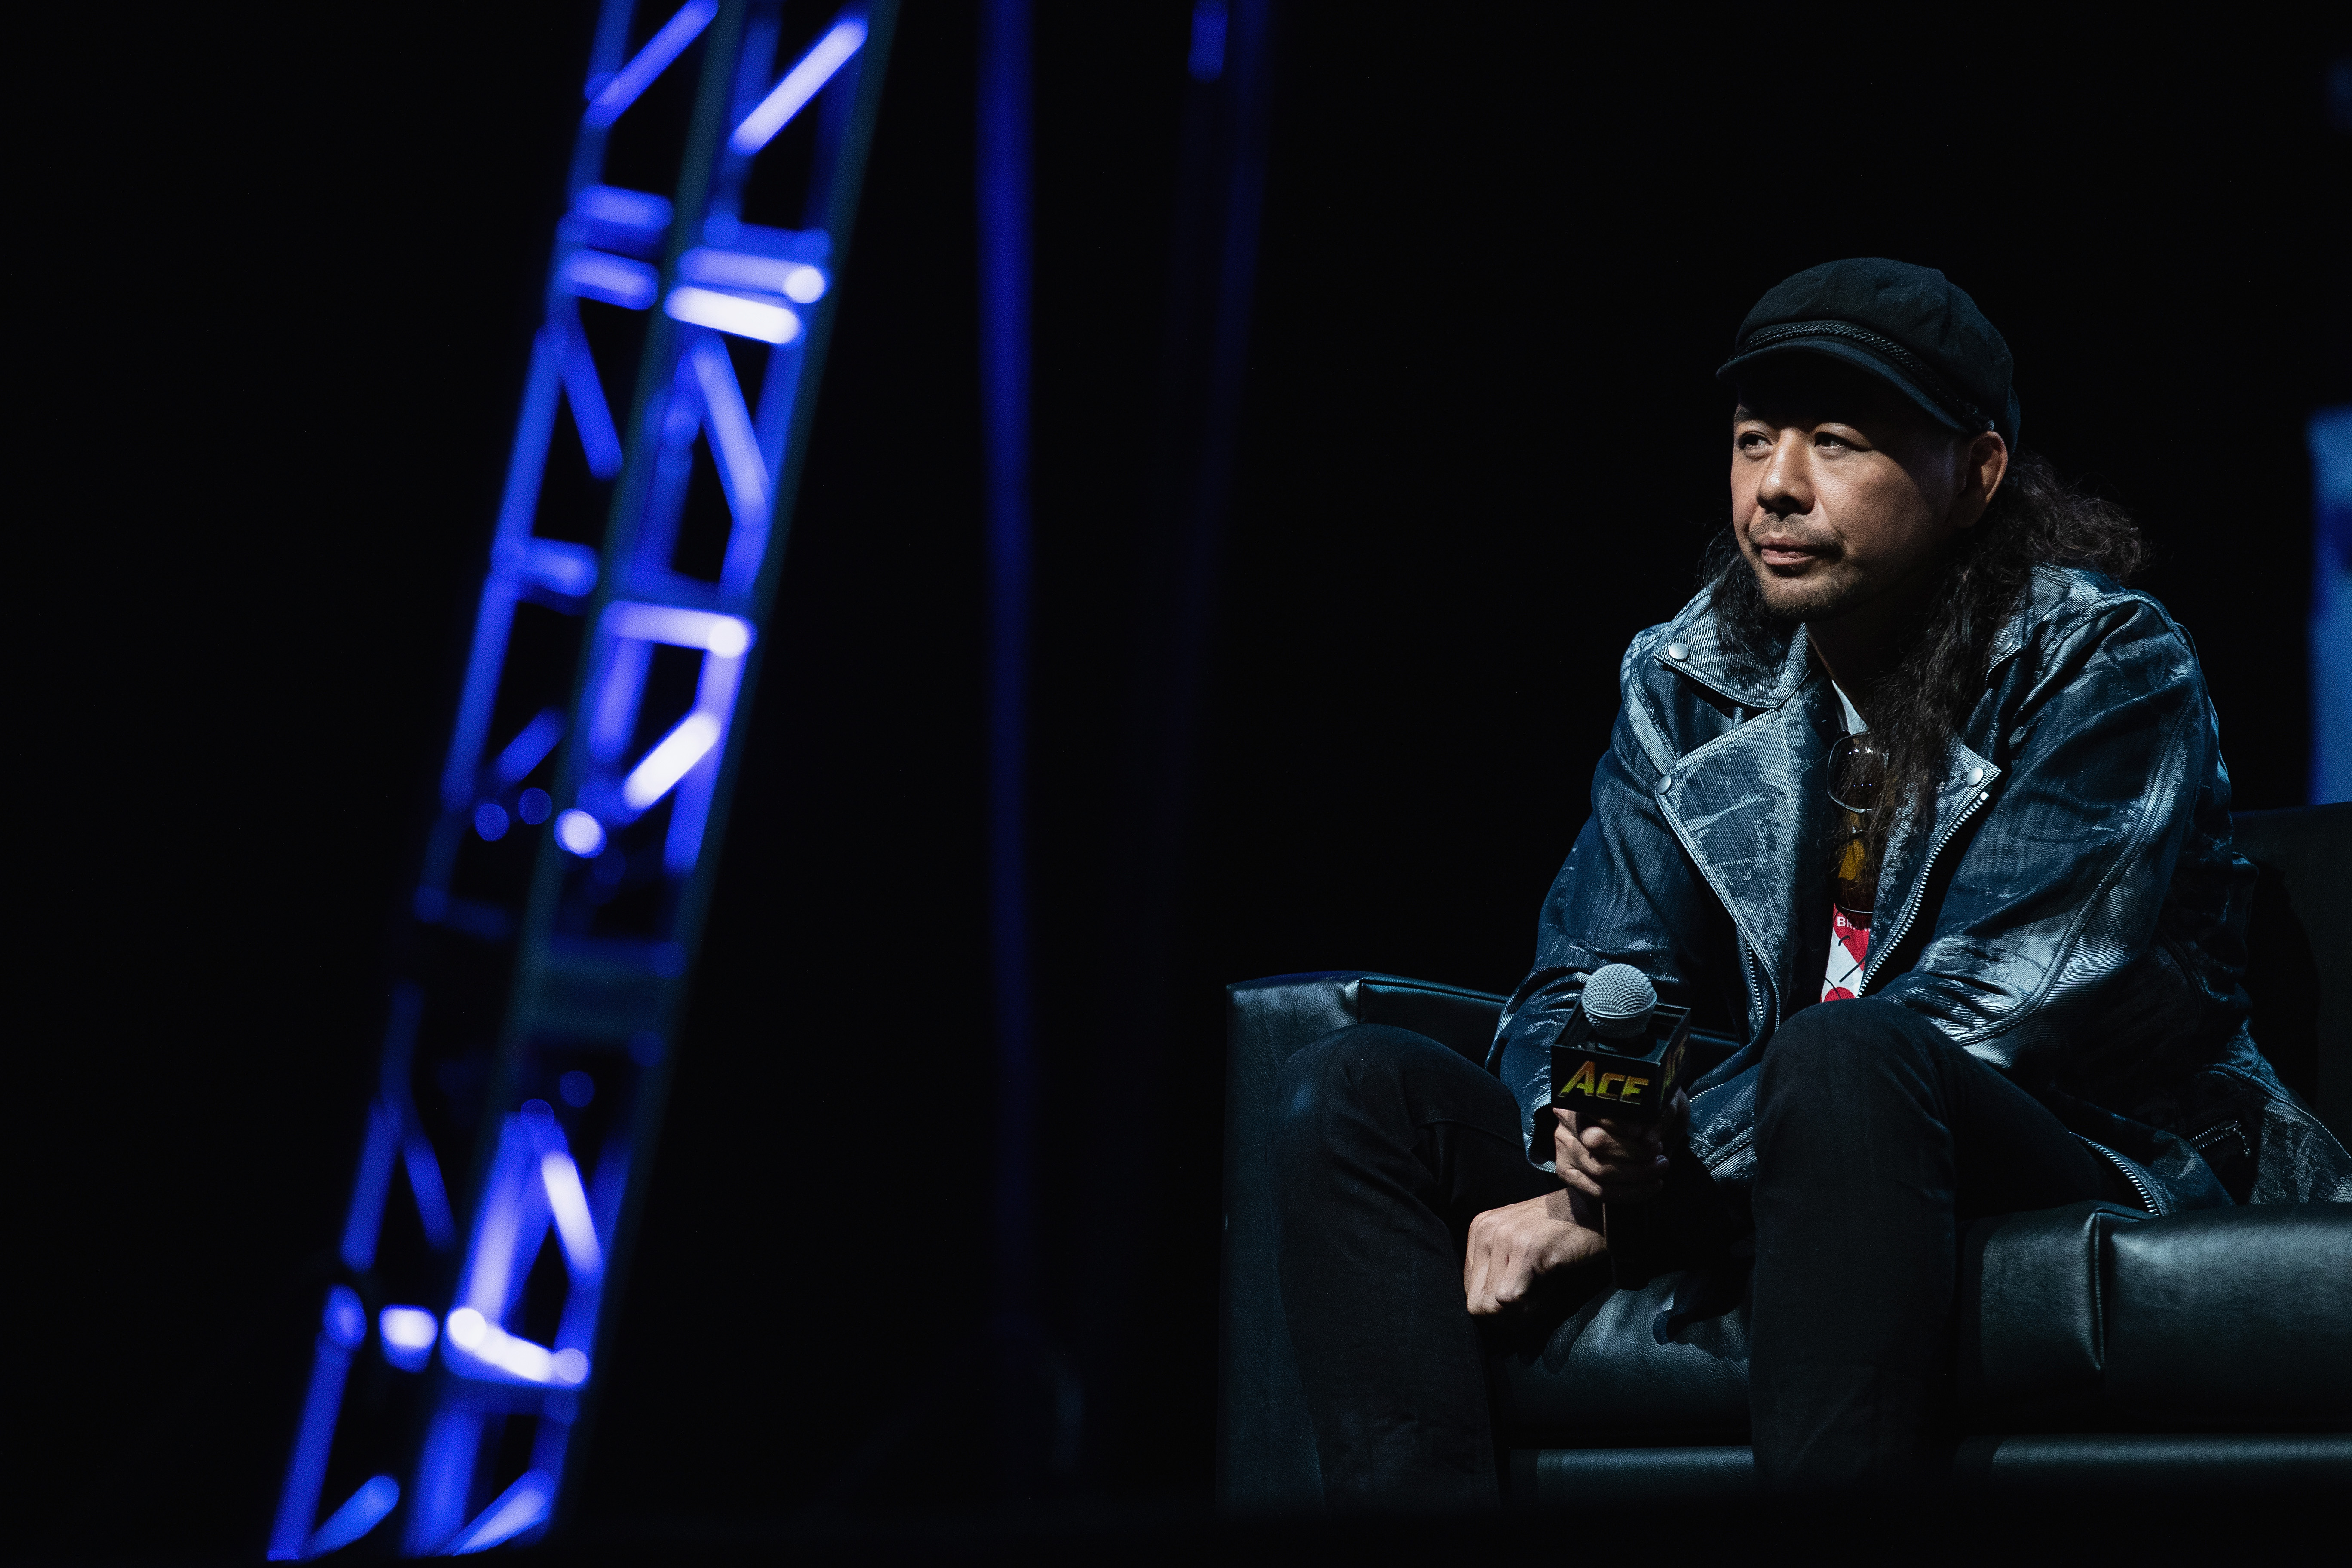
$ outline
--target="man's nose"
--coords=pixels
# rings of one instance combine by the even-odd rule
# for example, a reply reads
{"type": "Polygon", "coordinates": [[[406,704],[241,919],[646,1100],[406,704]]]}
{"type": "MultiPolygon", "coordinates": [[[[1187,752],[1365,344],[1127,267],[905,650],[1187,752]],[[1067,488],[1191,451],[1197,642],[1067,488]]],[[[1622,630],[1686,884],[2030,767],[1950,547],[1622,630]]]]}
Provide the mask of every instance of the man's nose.
{"type": "Polygon", "coordinates": [[[1758,480],[1757,503],[1763,510],[1777,516],[1801,515],[1811,511],[1812,503],[1809,479],[1809,445],[1801,431],[1784,431],[1775,442],[1772,453],[1758,480]]]}

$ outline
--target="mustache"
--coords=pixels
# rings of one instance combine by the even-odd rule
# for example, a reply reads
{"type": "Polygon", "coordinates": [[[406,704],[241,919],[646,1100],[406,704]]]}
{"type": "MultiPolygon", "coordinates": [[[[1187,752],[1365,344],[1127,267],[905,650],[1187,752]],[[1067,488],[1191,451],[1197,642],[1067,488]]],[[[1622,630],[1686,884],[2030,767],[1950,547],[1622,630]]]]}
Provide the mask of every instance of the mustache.
{"type": "Polygon", "coordinates": [[[1738,529],[1737,532],[1743,544],[1752,550],[1766,548],[1794,549],[1813,554],[1826,561],[1840,559],[1843,553],[1843,544],[1832,536],[1813,536],[1806,530],[1791,527],[1776,517],[1764,521],[1738,529]]]}

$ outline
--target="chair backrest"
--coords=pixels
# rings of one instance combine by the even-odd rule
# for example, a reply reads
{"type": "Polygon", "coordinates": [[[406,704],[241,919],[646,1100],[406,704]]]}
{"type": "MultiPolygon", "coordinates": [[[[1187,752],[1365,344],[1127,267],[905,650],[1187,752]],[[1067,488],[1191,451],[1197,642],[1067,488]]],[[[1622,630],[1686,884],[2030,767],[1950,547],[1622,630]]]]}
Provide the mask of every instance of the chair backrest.
{"type": "Polygon", "coordinates": [[[2236,847],[2260,871],[2251,926],[2247,987],[2253,1002],[2252,1031],[2267,1059],[2341,1140],[2352,1144],[2352,803],[2234,814],[2236,847]]]}

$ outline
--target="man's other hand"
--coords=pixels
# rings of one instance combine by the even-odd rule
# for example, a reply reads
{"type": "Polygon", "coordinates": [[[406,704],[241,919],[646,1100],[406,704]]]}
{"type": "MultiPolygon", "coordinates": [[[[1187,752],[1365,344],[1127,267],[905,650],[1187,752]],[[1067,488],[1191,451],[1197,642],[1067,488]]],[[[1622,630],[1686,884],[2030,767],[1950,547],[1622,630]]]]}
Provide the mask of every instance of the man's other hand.
{"type": "Polygon", "coordinates": [[[1598,1229],[1584,1223],[1575,1195],[1563,1187],[1543,1196],[1476,1215],[1469,1228],[1465,1269],[1465,1286],[1468,1310],[1473,1315],[1493,1315],[1523,1300],[1538,1276],[1599,1255],[1604,1244],[1598,1229]]]}
{"type": "Polygon", "coordinates": [[[1688,1113],[1688,1097],[1679,1090],[1661,1121],[1647,1127],[1604,1119],[1580,1120],[1575,1112],[1562,1109],[1555,1112],[1554,1137],[1556,1169],[1569,1185],[1587,1197],[1618,1203],[1640,1202],[1657,1195],[1669,1163],[1663,1151],[1664,1135],[1688,1113]]]}

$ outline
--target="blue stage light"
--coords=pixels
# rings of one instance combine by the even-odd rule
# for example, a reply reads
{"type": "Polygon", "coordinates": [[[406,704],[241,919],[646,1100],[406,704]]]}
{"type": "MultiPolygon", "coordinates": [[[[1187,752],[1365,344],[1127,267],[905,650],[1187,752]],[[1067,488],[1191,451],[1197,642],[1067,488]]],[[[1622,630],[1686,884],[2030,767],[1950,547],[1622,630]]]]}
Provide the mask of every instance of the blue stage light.
{"type": "Polygon", "coordinates": [[[508,1332],[472,1306],[456,1308],[447,1321],[445,1356],[454,1372],[477,1379],[550,1386],[575,1386],[586,1380],[590,1365],[584,1352],[572,1346],[558,1352],[508,1332]]]}
{"type": "Polygon", "coordinates": [[[1188,59],[1188,72],[1195,80],[1206,83],[1214,82],[1223,76],[1229,20],[1226,0],[1195,0],[1192,12],[1191,46],[1188,59]]]}
{"type": "Polygon", "coordinates": [[[575,1276],[584,1277],[601,1275],[604,1266],[603,1251],[596,1234],[586,1194],[571,1155],[560,1150],[550,1150],[541,1156],[541,1173],[553,1222],[566,1258],[575,1276]]]}
{"type": "Polygon", "coordinates": [[[747,156],[760,152],[856,52],[868,37],[865,18],[850,15],[839,21],[814,44],[736,129],[728,143],[736,153],[747,156]]]}
{"type": "Polygon", "coordinates": [[[800,336],[801,327],[797,314],[786,307],[688,285],[674,289],[665,302],[665,312],[675,320],[771,344],[789,343],[800,336]]]}
{"type": "Polygon", "coordinates": [[[499,542],[492,551],[492,571],[562,597],[582,598],[593,590],[599,575],[596,553],[584,546],[541,539],[499,542]]]}
{"type": "Polygon", "coordinates": [[[591,1074],[576,1069],[563,1073],[559,1082],[559,1092],[566,1103],[575,1108],[583,1108],[593,1101],[595,1086],[591,1074]]]}
{"type": "Polygon", "coordinates": [[[551,812],[551,798],[546,791],[532,786],[522,791],[518,800],[517,814],[525,824],[535,826],[547,820],[551,812]]]}
{"type": "Polygon", "coordinates": [[[286,1484],[282,1491],[266,1556],[274,1562],[299,1558],[310,1532],[310,1522],[322,1487],[349,1371],[352,1351],[365,1336],[364,1311],[354,1290],[338,1284],[328,1294],[320,1331],[315,1340],[312,1366],[286,1484]]]}
{"type": "Polygon", "coordinates": [[[708,247],[688,251],[679,260],[679,275],[691,281],[718,287],[778,294],[802,304],[813,303],[824,293],[827,282],[822,270],[803,261],[708,247]]]}
{"type": "MultiPolygon", "coordinates": [[[[491,768],[500,788],[509,787],[529,775],[553,750],[560,742],[567,725],[562,710],[548,707],[534,716],[499,755],[491,768]]],[[[525,821],[535,822],[544,820],[544,814],[535,818],[525,812],[525,821]]]]}
{"type": "Polygon", "coordinates": [[[718,13],[717,0],[688,0],[621,70],[595,95],[583,119],[587,127],[609,127],[704,29],[718,13]]]}
{"type": "Polygon", "coordinates": [[[615,637],[703,648],[723,658],[737,658],[751,647],[754,636],[750,624],[736,616],[680,607],[622,601],[609,605],[604,618],[604,628],[615,637]]]}
{"type": "MultiPolygon", "coordinates": [[[[633,635],[624,627],[628,618],[612,613],[621,606],[610,606],[603,626],[610,641],[610,650],[590,703],[589,752],[599,767],[615,764],[634,734],[639,700],[652,653],[652,641],[678,640],[633,635]]],[[[700,646],[698,641],[687,641],[684,646],[700,646]]]]}
{"type": "MultiPolygon", "coordinates": [[[[346,1267],[361,1272],[373,1266],[383,1210],[392,1174],[394,1156],[401,1127],[397,1113],[380,1100],[371,1105],[352,1205],[348,1214],[340,1255],[346,1267]]],[[[426,889],[418,889],[419,918],[424,918],[426,889]]]]}
{"type": "Polygon", "coordinates": [[[364,1309],[357,1293],[349,1287],[339,1285],[331,1289],[321,1325],[329,1338],[338,1346],[346,1350],[357,1347],[364,1338],[366,1327],[364,1309]]]}
{"type": "Polygon", "coordinates": [[[769,501],[765,461],[725,349],[713,339],[698,335],[687,353],[703,402],[707,422],[719,462],[720,475],[731,518],[739,525],[764,531],[768,521],[769,501]]]}
{"type": "MultiPolygon", "coordinates": [[[[575,428],[591,474],[599,480],[615,478],[623,466],[624,455],[597,370],[583,332],[575,321],[565,333],[561,364],[566,396],[573,410],[575,428]]],[[[645,302],[649,304],[654,291],[649,279],[645,302]]]]}
{"type": "Polygon", "coordinates": [[[483,1314],[472,1306],[456,1308],[449,1315],[446,1327],[450,1343],[463,1350],[474,1351],[483,1344],[488,1331],[488,1325],[483,1314]]]}
{"type": "Polygon", "coordinates": [[[377,1317],[380,1344],[386,1362],[407,1372],[422,1372],[427,1364],[432,1350],[439,1336],[439,1326],[432,1312],[417,1307],[388,1306],[377,1317]]]}
{"type": "Polygon", "coordinates": [[[575,195],[572,208],[558,225],[558,237],[562,242],[643,258],[658,255],[673,216],[673,205],[658,195],[591,184],[575,195]]]}
{"type": "Polygon", "coordinates": [[[393,1510],[399,1500],[400,1489],[394,1479],[380,1474],[364,1482],[310,1538],[300,1553],[305,1557],[315,1557],[332,1552],[362,1538],[393,1510]]]}
{"type": "Polygon", "coordinates": [[[556,817],[555,831],[558,841],[565,850],[583,858],[593,858],[600,854],[605,846],[606,837],[604,827],[592,814],[575,808],[563,812],[556,817]]]}
{"type": "Polygon", "coordinates": [[[635,810],[643,811],[658,802],[718,741],[721,731],[720,721],[712,715],[698,712],[690,714],[653,748],[622,784],[623,802],[635,810]]]}
{"type": "Polygon", "coordinates": [[[469,1554],[491,1548],[543,1521],[549,1514],[554,1489],[553,1478],[535,1468],[525,1473],[457,1537],[446,1550],[452,1555],[469,1554]]]}
{"type": "Polygon", "coordinates": [[[650,265],[591,249],[582,249],[566,258],[559,270],[559,278],[571,293],[634,310],[647,309],[658,293],[658,273],[650,265]]]}
{"type": "Polygon", "coordinates": [[[599,184],[584,185],[574,198],[572,213],[586,221],[622,229],[657,240],[667,230],[673,217],[673,204],[658,195],[599,184]]]}
{"type": "Polygon", "coordinates": [[[2309,802],[2317,805],[2352,801],[2352,404],[2321,409],[2312,416],[2307,429],[2315,511],[2314,574],[2308,633],[2312,710],[2309,802]]]}
{"type": "Polygon", "coordinates": [[[509,830],[509,819],[506,811],[495,803],[484,802],[477,806],[473,818],[475,831],[485,841],[496,841],[502,838],[509,830]]]}
{"type": "Polygon", "coordinates": [[[418,1214],[429,1245],[436,1252],[446,1250],[456,1242],[456,1228],[436,1157],[431,1144],[415,1124],[413,1109],[410,1126],[404,1143],[404,1157],[418,1214]]]}

